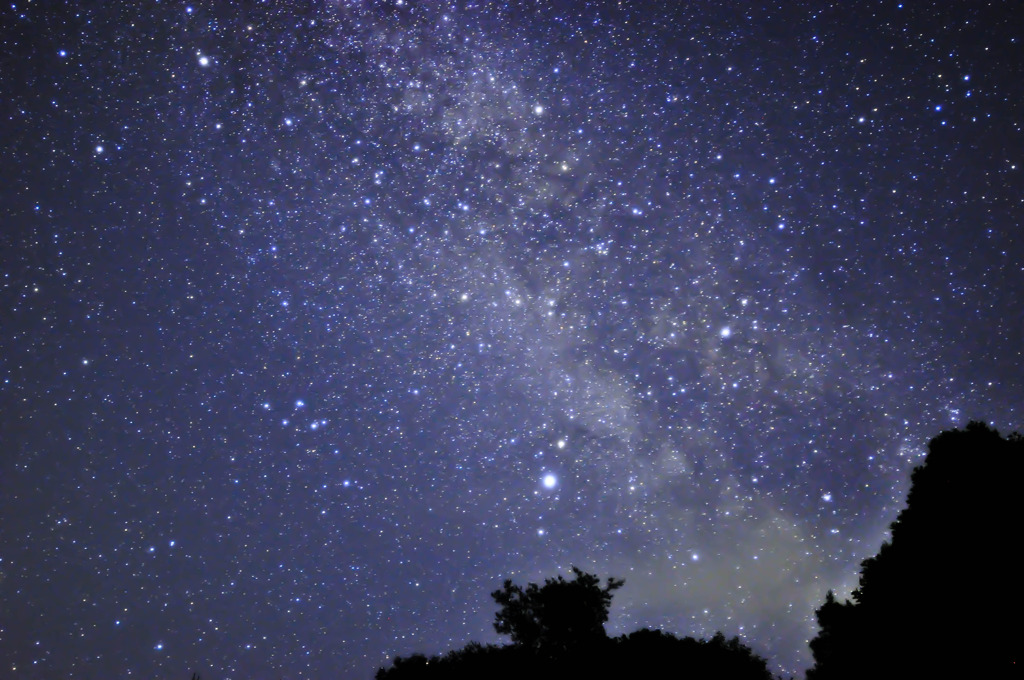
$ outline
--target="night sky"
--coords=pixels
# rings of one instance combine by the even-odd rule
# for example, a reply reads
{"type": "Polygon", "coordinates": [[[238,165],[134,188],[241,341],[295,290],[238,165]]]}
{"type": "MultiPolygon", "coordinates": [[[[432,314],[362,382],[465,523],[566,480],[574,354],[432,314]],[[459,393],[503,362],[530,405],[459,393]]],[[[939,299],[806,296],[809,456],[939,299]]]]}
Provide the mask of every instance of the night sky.
{"type": "Polygon", "coordinates": [[[685,635],[738,634],[782,673],[802,674],[826,589],[849,594],[862,559],[877,552],[931,436],[976,417],[1008,432],[1024,423],[1024,13],[1020,2],[455,2],[340,0],[317,2],[12,2],[0,10],[0,667],[4,678],[87,678],[367,678],[396,654],[443,652],[471,641],[496,642],[490,593],[506,578],[534,582],[577,567],[625,579],[608,626],[613,635],[649,625],[685,635]]]}

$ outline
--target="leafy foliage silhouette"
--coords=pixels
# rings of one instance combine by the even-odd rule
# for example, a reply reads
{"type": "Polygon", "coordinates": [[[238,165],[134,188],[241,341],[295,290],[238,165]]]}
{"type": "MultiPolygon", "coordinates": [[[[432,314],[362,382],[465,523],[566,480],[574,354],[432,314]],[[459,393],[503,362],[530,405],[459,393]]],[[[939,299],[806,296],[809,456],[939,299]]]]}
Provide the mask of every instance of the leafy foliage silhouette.
{"type": "Polygon", "coordinates": [[[809,643],[816,663],[807,673],[808,680],[840,680],[869,677],[1013,677],[1021,639],[1020,612],[1022,597],[1016,585],[1019,569],[1016,551],[1020,536],[1021,512],[1018,494],[1024,460],[1024,439],[1014,433],[1007,438],[980,422],[970,422],[964,430],[945,431],[931,441],[925,463],[914,470],[906,507],[891,526],[891,540],[883,544],[878,554],[862,562],[859,584],[850,600],[840,603],[830,590],[817,614],[820,633],[809,643]]]}
{"type": "Polygon", "coordinates": [[[506,579],[502,589],[492,592],[492,598],[501,606],[495,617],[494,627],[498,633],[509,635],[514,643],[530,649],[552,653],[563,652],[570,648],[593,644],[607,637],[603,626],[607,619],[613,592],[623,585],[624,581],[610,577],[603,589],[597,577],[572,566],[575,578],[569,582],[560,575],[555,579],[546,579],[543,587],[531,582],[525,589],[506,579]]]}
{"type": "Polygon", "coordinates": [[[529,677],[533,680],[573,677],[594,680],[631,677],[675,675],[698,678],[711,676],[744,680],[771,680],[766,662],[736,638],[726,639],[720,632],[710,640],[680,639],[670,634],[645,629],[617,638],[609,638],[604,629],[614,591],[625,583],[610,577],[603,586],[597,577],[574,567],[572,581],[564,578],[546,579],[543,585],[531,583],[524,588],[509,580],[491,595],[499,606],[494,625],[497,632],[511,636],[512,644],[504,646],[471,643],[462,649],[429,658],[421,654],[396,658],[391,667],[378,669],[376,680],[453,680],[486,678],[496,680],[529,677]]]}

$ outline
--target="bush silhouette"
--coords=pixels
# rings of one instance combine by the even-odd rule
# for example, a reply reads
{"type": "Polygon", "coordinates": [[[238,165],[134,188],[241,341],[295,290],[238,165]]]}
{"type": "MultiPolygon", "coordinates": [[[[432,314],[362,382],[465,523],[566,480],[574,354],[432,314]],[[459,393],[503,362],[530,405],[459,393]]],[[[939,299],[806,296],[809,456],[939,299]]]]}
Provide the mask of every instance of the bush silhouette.
{"type": "Polygon", "coordinates": [[[525,588],[508,581],[491,595],[500,608],[495,617],[495,631],[512,637],[512,644],[504,646],[469,644],[465,648],[429,658],[420,654],[396,658],[391,667],[378,669],[376,680],[453,680],[486,678],[490,680],[577,678],[588,680],[643,677],[726,678],[741,680],[771,680],[766,662],[736,638],[727,640],[720,632],[710,640],[680,639],[660,631],[643,630],[618,638],[609,638],[604,629],[614,591],[624,585],[622,580],[609,578],[603,587],[596,576],[573,567],[574,579],[547,579],[542,586],[530,582],[525,588]]]}
{"type": "Polygon", "coordinates": [[[891,526],[891,540],[883,544],[878,554],[863,561],[859,584],[850,601],[838,602],[830,591],[817,614],[821,632],[809,643],[816,663],[808,672],[808,680],[833,680],[870,677],[1011,677],[1019,652],[1021,595],[1016,583],[1019,571],[1016,553],[1022,517],[1017,495],[1024,458],[1024,442],[1018,434],[1005,438],[982,423],[971,422],[965,430],[946,431],[932,440],[924,464],[914,470],[907,505],[891,526]]]}
{"type": "Polygon", "coordinates": [[[677,638],[673,634],[643,629],[618,639],[615,657],[615,677],[623,678],[642,677],[711,678],[731,679],[735,678],[768,680],[772,677],[765,661],[735,637],[728,639],[720,632],[708,640],[698,640],[691,637],[677,638]]]}

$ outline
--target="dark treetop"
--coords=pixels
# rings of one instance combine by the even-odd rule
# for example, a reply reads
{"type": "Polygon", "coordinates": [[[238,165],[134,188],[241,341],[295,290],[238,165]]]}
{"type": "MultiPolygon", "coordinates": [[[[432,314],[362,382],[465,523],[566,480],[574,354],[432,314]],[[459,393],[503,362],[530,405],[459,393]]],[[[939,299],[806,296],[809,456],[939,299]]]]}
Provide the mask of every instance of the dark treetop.
{"type": "Polygon", "coordinates": [[[838,602],[831,591],[817,613],[821,631],[810,643],[815,661],[807,680],[852,680],[856,678],[958,677],[1017,678],[1022,636],[1020,613],[1024,597],[1015,585],[1020,573],[1019,543],[1024,522],[1019,490],[1024,469],[1024,440],[1016,434],[1006,438],[977,421],[960,430],[947,431],[932,440],[924,464],[914,470],[906,507],[891,526],[891,540],[884,543],[878,554],[863,561],[858,589],[853,590],[853,602],[838,602]]]}
{"type": "Polygon", "coordinates": [[[423,655],[396,658],[392,666],[378,670],[376,680],[452,680],[464,678],[524,678],[550,679],[570,677],[593,680],[673,676],[698,678],[721,677],[736,680],[772,680],[765,661],[736,638],[728,640],[720,632],[709,640],[680,639],[671,634],[645,629],[623,636],[609,639],[603,625],[608,618],[613,592],[625,583],[610,577],[603,588],[596,576],[572,567],[574,579],[566,581],[562,576],[546,579],[543,585],[531,583],[524,588],[509,580],[491,596],[499,606],[494,625],[496,631],[511,636],[512,644],[502,647],[472,643],[461,649],[429,658],[423,655]]]}

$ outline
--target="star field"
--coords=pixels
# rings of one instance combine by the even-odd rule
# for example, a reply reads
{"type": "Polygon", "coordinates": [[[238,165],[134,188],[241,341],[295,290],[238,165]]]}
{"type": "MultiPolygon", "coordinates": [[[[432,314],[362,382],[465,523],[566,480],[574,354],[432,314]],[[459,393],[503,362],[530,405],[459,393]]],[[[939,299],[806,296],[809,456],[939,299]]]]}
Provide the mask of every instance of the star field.
{"type": "Polygon", "coordinates": [[[11,677],[367,678],[396,654],[443,652],[472,640],[494,641],[492,592],[505,578],[538,581],[574,566],[627,581],[613,602],[610,632],[655,626],[684,635],[738,634],[781,673],[802,674],[826,589],[848,594],[863,559],[877,552],[931,435],[978,417],[1010,432],[1023,422],[1024,27],[1014,2],[711,3],[705,2],[234,1],[66,4],[16,1],[0,9],[0,675],[11,677]]]}

